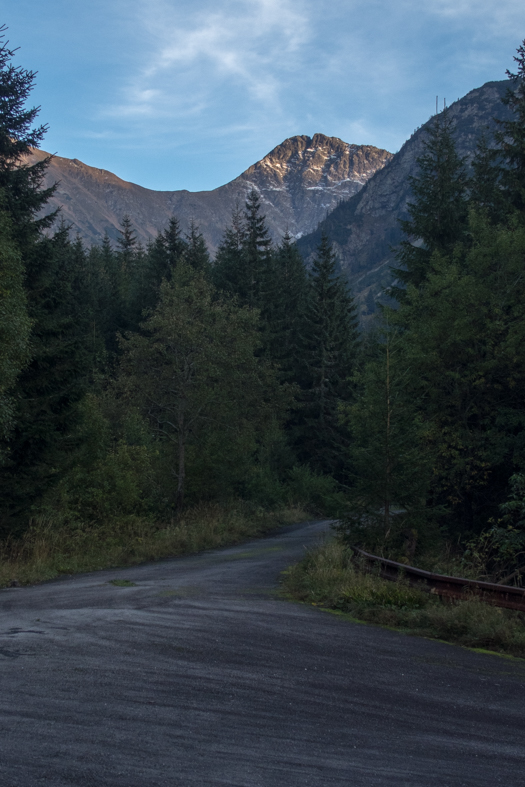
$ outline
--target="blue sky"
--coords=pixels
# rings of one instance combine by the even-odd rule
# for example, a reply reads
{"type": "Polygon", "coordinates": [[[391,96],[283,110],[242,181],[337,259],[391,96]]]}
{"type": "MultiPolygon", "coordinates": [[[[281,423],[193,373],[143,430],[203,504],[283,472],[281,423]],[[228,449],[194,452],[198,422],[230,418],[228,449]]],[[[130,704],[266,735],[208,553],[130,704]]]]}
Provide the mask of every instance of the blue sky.
{"type": "Polygon", "coordinates": [[[50,125],[43,148],[111,171],[125,179],[153,189],[211,189],[227,183],[289,136],[319,132],[358,144],[372,144],[395,152],[412,132],[432,115],[436,94],[450,102],[487,81],[505,78],[505,69],[513,66],[512,56],[525,35],[525,2],[518,0],[292,0],[84,0],[3,0],[1,21],[8,25],[10,45],[18,48],[16,63],[39,72],[31,103],[42,105],[40,120],[50,125]]]}

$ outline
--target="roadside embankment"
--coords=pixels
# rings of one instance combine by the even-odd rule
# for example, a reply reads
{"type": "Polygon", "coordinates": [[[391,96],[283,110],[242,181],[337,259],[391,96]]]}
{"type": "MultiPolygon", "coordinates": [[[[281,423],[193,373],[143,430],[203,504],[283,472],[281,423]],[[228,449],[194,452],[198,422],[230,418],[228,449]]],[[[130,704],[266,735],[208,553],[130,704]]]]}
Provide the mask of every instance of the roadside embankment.
{"type": "Polygon", "coordinates": [[[0,587],[29,584],[52,579],[64,574],[68,575],[107,568],[126,566],[235,544],[244,540],[264,535],[281,525],[299,522],[307,518],[308,514],[298,505],[271,512],[237,500],[230,505],[204,504],[189,509],[177,520],[167,524],[130,516],[110,525],[87,526],[74,528],[54,525],[53,521],[44,519],[37,521],[18,539],[13,538],[0,543],[0,587]]]}
{"type": "Polygon", "coordinates": [[[356,619],[398,629],[413,634],[447,641],[474,648],[481,648],[525,658],[525,613],[497,608],[474,597],[465,601],[444,601],[433,595],[411,586],[403,579],[394,582],[383,579],[376,574],[362,571],[352,562],[350,550],[336,539],[331,539],[309,550],[304,558],[284,573],[283,590],[287,596],[303,602],[350,614],[356,619]]]}

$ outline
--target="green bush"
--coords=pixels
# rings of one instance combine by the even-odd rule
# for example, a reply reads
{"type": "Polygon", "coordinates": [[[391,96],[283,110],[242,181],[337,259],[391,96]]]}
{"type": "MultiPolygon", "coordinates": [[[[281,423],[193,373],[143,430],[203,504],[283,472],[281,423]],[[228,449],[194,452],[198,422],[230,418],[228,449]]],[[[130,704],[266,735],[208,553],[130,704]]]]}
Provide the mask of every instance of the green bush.
{"type": "Polygon", "coordinates": [[[305,465],[297,465],[288,471],[285,486],[285,493],[289,502],[304,505],[314,513],[336,518],[345,510],[347,503],[345,497],[336,481],[330,476],[318,474],[305,465]]]}

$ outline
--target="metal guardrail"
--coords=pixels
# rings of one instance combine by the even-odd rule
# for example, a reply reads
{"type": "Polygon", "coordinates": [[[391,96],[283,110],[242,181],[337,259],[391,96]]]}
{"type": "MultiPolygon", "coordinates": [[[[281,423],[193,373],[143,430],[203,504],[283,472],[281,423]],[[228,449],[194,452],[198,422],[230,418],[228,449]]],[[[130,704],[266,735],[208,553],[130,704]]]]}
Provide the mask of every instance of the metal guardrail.
{"type": "Polygon", "coordinates": [[[395,581],[403,577],[412,585],[445,598],[465,599],[469,597],[475,596],[495,606],[518,610],[525,611],[525,589],[456,577],[437,574],[370,554],[356,547],[352,547],[356,557],[370,566],[379,565],[379,575],[386,579],[395,581]]]}

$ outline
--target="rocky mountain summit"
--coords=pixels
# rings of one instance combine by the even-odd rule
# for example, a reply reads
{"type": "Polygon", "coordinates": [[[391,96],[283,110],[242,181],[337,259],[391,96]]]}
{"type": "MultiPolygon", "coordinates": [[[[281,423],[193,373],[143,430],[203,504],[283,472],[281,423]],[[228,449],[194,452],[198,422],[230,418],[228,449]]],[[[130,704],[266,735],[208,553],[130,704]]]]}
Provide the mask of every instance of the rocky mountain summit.
{"type": "Polygon", "coordinates": [[[316,134],[312,137],[298,136],[288,139],[247,170],[230,185],[239,184],[248,189],[253,187],[259,191],[270,214],[271,206],[277,209],[281,219],[280,234],[287,228],[294,237],[300,237],[306,232],[301,228],[309,226],[314,229],[322,218],[342,200],[347,199],[357,193],[372,175],[392,158],[392,153],[369,146],[351,145],[337,138],[316,134]]]}
{"type": "MultiPolygon", "coordinates": [[[[392,153],[374,147],[351,145],[337,138],[316,134],[312,137],[298,136],[286,140],[233,181],[212,191],[190,192],[186,190],[172,191],[154,191],[122,180],[110,172],[88,166],[78,160],[55,156],[50,163],[45,182],[46,186],[58,181],[58,188],[47,209],[61,207],[61,217],[88,243],[100,243],[105,232],[114,240],[118,235],[119,223],[125,214],[129,215],[140,239],[145,243],[166,226],[170,217],[176,214],[183,229],[187,229],[192,219],[197,223],[211,250],[215,250],[236,206],[243,205],[249,191],[253,188],[259,192],[270,233],[278,241],[287,230],[297,238],[314,230],[320,221],[343,200],[355,195],[373,174],[391,159],[392,153]]],[[[49,154],[35,149],[32,159],[37,161],[49,154]]]]}
{"type": "MultiPolygon", "coordinates": [[[[299,248],[307,261],[312,257],[324,230],[333,242],[341,263],[355,293],[364,300],[370,291],[375,298],[393,281],[390,271],[394,258],[392,250],[402,238],[398,220],[408,217],[407,206],[411,198],[409,176],[418,174],[417,158],[422,155],[426,131],[431,119],[415,132],[382,169],[374,174],[359,193],[337,206],[315,231],[299,240],[299,248]]],[[[453,103],[448,110],[454,122],[454,134],[459,154],[472,159],[479,136],[494,127],[493,118],[507,118],[510,114],[509,109],[500,102],[509,84],[506,80],[487,83],[453,103]]]]}

